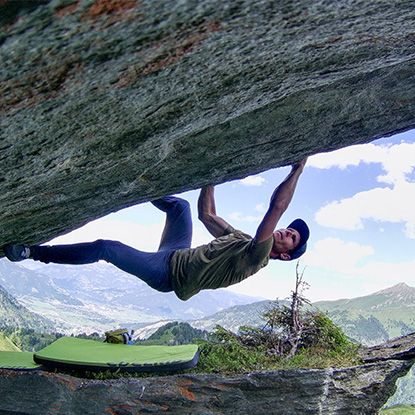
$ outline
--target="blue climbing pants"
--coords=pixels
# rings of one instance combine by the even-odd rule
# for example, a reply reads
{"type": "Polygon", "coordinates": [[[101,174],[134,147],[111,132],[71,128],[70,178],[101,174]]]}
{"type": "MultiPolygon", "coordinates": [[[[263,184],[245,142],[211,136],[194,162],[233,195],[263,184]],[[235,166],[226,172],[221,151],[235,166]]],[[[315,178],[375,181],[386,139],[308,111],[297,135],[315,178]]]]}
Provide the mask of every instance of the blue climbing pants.
{"type": "Polygon", "coordinates": [[[122,270],[136,276],[158,291],[165,292],[172,291],[169,262],[172,255],[176,249],[190,248],[192,236],[192,224],[190,206],[187,201],[173,196],[167,196],[152,202],[154,206],[166,213],[166,220],[158,252],[145,252],[137,250],[118,241],[106,240],[99,240],[92,242],[67,245],[43,246],[31,246],[31,255],[34,260],[46,263],[71,264],[88,264],[103,260],[107,261],[122,270]]]}

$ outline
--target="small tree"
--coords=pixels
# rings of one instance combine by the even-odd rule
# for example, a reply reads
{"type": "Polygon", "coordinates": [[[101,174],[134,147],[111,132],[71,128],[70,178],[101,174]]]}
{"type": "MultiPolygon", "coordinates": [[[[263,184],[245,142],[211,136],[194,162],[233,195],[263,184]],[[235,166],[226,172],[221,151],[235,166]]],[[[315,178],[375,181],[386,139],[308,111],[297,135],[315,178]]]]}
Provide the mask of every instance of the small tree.
{"type": "Polygon", "coordinates": [[[303,280],[305,268],[300,272],[299,269],[299,260],[296,265],[296,279],[295,288],[291,295],[290,320],[288,342],[291,347],[287,357],[291,357],[295,355],[298,349],[305,325],[305,321],[301,317],[301,309],[305,303],[306,304],[310,305],[310,301],[303,296],[304,291],[309,288],[309,284],[303,280]]]}
{"type": "Polygon", "coordinates": [[[263,328],[241,327],[239,333],[239,341],[247,347],[265,347],[267,355],[291,358],[303,349],[317,346],[325,348],[335,348],[336,345],[350,343],[341,330],[324,314],[316,309],[312,309],[311,302],[304,296],[304,291],[308,289],[309,285],[304,279],[305,268],[301,269],[297,261],[295,287],[290,296],[290,306],[285,305],[278,302],[261,315],[265,322],[263,328]]]}
{"type": "Polygon", "coordinates": [[[336,325],[329,318],[326,314],[312,308],[310,301],[304,295],[304,291],[309,288],[309,284],[303,280],[305,268],[301,270],[297,262],[295,287],[290,296],[290,304],[286,305],[276,302],[261,315],[265,323],[260,328],[241,326],[237,335],[218,325],[215,332],[216,340],[202,343],[200,368],[207,371],[220,372],[232,372],[274,368],[279,367],[326,367],[330,365],[356,364],[358,360],[356,348],[336,325]]]}

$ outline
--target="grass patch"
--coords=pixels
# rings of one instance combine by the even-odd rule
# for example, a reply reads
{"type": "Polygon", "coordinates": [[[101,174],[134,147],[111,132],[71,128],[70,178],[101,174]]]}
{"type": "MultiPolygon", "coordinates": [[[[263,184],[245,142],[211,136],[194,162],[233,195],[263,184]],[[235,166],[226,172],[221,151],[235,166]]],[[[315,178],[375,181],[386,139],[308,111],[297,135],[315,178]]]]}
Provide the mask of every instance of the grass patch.
{"type": "Polygon", "coordinates": [[[242,344],[238,336],[218,326],[216,333],[218,337],[218,342],[208,342],[204,341],[199,344],[200,352],[200,358],[198,366],[191,371],[195,373],[214,373],[231,374],[244,373],[259,370],[267,370],[312,368],[321,369],[329,367],[348,367],[360,364],[361,360],[357,352],[359,347],[344,338],[341,344],[331,344],[323,341],[309,347],[300,347],[295,355],[290,357],[278,355],[263,345],[251,347],[242,344]]]}
{"type": "Polygon", "coordinates": [[[397,405],[399,406],[395,406],[385,409],[383,409],[379,411],[379,415],[415,415],[415,406],[405,405],[397,405]]]}

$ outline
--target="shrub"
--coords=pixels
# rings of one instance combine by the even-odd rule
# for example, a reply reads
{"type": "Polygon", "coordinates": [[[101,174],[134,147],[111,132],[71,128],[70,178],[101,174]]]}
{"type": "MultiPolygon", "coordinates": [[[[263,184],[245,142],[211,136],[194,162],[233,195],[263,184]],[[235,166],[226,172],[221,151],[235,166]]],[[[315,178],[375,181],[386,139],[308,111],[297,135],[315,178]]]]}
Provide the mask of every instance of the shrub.
{"type": "Polygon", "coordinates": [[[304,305],[310,305],[309,301],[303,296],[303,292],[309,285],[303,281],[303,272],[299,273],[297,264],[295,289],[292,293],[290,306],[276,304],[263,313],[264,324],[261,328],[241,326],[237,335],[220,326],[216,328],[214,340],[200,342],[200,361],[197,371],[229,373],[244,372],[256,370],[300,367],[317,368],[333,366],[347,366],[354,365],[360,362],[357,352],[358,346],[352,343],[338,326],[334,324],[327,315],[317,310],[310,309],[304,310],[304,305]]]}

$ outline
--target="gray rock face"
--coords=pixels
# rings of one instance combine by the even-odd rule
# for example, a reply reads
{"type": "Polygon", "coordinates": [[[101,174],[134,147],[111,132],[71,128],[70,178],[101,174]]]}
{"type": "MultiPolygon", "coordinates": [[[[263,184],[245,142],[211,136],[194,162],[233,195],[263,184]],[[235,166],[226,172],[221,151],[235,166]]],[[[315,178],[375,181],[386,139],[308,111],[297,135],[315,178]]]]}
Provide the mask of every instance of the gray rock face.
{"type": "Polygon", "coordinates": [[[129,415],[142,413],[195,414],[211,415],[216,414],[233,414],[244,415],[253,413],[258,415],[315,414],[333,415],[376,414],[394,390],[397,377],[406,373],[410,366],[408,361],[389,361],[344,369],[308,370],[292,370],[269,372],[257,372],[239,376],[201,375],[183,375],[152,378],[99,381],[84,380],[64,375],[40,372],[36,374],[32,372],[15,372],[0,370],[0,389],[2,393],[0,404],[0,412],[39,415],[50,414],[116,414],[129,415]]]}
{"type": "Polygon", "coordinates": [[[392,7],[383,1],[335,1],[203,0],[166,1],[160,0],[57,0],[37,3],[23,2],[21,7],[8,0],[1,2],[0,70],[0,244],[15,241],[40,243],[113,211],[163,195],[238,178],[274,167],[286,165],[310,154],[368,141],[415,126],[415,10],[409,1],[395,1],[392,7]]]}
{"type": "Polygon", "coordinates": [[[105,381],[93,381],[55,373],[0,370],[0,388],[2,395],[0,402],[0,413],[37,414],[109,414],[130,415],[144,413],[152,413],[216,415],[222,414],[293,415],[315,414],[324,415],[375,415],[396,390],[395,381],[407,373],[413,363],[415,344],[415,334],[389,342],[385,345],[362,349],[362,360],[372,362],[358,366],[339,369],[305,369],[256,372],[235,376],[213,375],[196,375],[192,374],[135,379],[129,378],[105,381]]]}

